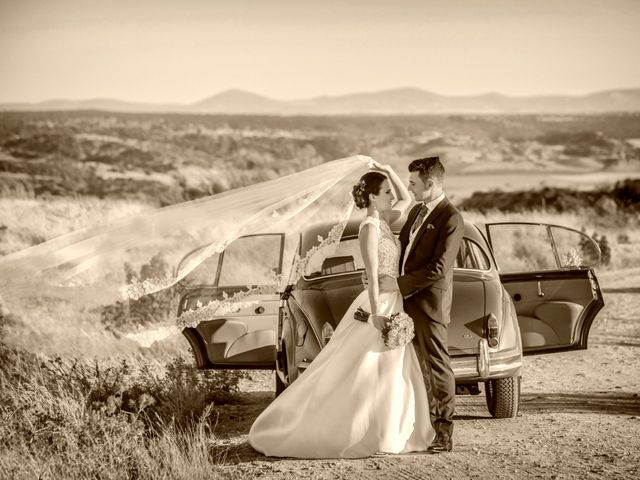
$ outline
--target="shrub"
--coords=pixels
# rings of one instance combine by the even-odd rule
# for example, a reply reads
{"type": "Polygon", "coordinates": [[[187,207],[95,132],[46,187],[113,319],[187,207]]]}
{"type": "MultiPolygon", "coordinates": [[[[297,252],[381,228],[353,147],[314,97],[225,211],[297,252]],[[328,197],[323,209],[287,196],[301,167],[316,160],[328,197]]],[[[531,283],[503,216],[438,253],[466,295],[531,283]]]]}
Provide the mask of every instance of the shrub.
{"type": "Polygon", "coordinates": [[[623,207],[638,210],[640,209],[640,179],[627,179],[623,181],[617,182],[613,190],[613,196],[623,207]]]}
{"type": "Polygon", "coordinates": [[[199,372],[179,356],[163,367],[155,368],[149,363],[135,364],[128,360],[110,364],[58,358],[47,359],[14,349],[0,342],[0,478],[217,478],[216,464],[220,461],[211,450],[212,428],[211,416],[215,404],[233,401],[239,380],[248,376],[243,372],[199,372]]]}
{"type": "Polygon", "coordinates": [[[631,243],[628,234],[623,232],[624,233],[620,233],[617,237],[617,243],[620,244],[629,244],[631,243]]]}
{"type": "MultiPolygon", "coordinates": [[[[138,326],[146,326],[166,319],[175,314],[177,307],[177,287],[171,287],[155,293],[145,295],[137,300],[118,301],[114,304],[102,307],[100,314],[102,324],[111,332],[118,333],[127,327],[138,326]]],[[[136,278],[140,279],[153,278],[165,278],[170,272],[169,266],[161,254],[155,254],[149,262],[141,266],[139,273],[135,272],[132,266],[128,263],[124,264],[125,279],[127,284],[136,278]]]]}
{"type": "Polygon", "coordinates": [[[609,265],[611,262],[611,249],[609,245],[607,237],[604,235],[600,236],[595,232],[590,236],[598,245],[600,249],[601,253],[601,265],[609,265]]]}

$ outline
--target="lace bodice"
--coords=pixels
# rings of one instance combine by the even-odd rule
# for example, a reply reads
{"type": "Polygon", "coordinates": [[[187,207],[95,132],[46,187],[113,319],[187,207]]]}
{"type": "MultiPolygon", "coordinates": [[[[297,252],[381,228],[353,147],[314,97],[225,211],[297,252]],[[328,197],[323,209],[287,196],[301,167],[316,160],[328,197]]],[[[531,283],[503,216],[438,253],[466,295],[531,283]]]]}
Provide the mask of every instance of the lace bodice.
{"type": "Polygon", "coordinates": [[[399,277],[399,264],[401,247],[399,241],[392,232],[387,222],[367,215],[360,225],[360,230],[367,224],[372,225],[377,233],[378,243],[378,275],[389,275],[395,277],[399,277]]]}

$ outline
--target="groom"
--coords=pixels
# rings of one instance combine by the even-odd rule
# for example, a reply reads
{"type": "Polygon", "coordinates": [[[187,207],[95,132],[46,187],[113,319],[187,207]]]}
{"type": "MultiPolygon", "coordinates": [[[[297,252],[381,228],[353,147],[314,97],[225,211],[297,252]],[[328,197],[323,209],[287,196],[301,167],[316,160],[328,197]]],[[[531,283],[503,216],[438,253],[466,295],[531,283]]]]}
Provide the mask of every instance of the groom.
{"type": "Polygon", "coordinates": [[[400,290],[404,298],[404,309],[414,320],[415,333],[414,344],[424,378],[428,396],[432,424],[436,433],[435,439],[428,450],[429,454],[452,451],[453,418],[455,403],[455,381],[447,345],[447,327],[449,323],[452,300],[454,262],[462,242],[464,226],[462,216],[444,195],[443,186],[445,170],[438,156],[413,160],[409,166],[410,177],[408,188],[419,203],[413,207],[400,233],[401,248],[400,275],[397,279],[387,276],[380,277],[380,291],[400,290]]]}

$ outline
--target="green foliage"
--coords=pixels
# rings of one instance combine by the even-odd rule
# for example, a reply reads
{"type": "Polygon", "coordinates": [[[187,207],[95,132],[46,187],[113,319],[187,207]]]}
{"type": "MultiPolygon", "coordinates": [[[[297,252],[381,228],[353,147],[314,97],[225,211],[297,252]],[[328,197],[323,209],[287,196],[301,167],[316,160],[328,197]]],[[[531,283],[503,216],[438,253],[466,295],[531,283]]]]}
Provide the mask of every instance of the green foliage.
{"type": "MultiPolygon", "coordinates": [[[[606,235],[599,236],[597,232],[593,232],[591,236],[593,240],[598,246],[600,250],[600,263],[603,265],[610,265],[612,258],[612,252],[606,235]]],[[[580,239],[580,245],[582,256],[588,258],[591,247],[589,243],[588,237],[584,237],[580,239]]],[[[584,233],[586,232],[584,227],[580,230],[584,233]]]]}
{"type": "Polygon", "coordinates": [[[629,235],[625,232],[621,233],[617,236],[617,243],[620,244],[628,244],[632,243],[630,241],[629,235]]]}
{"type": "MultiPolygon", "coordinates": [[[[100,312],[101,322],[109,331],[117,333],[128,327],[137,326],[145,326],[165,320],[176,314],[177,308],[177,288],[174,286],[155,293],[145,295],[137,300],[118,301],[114,304],[102,307],[100,312]]],[[[170,274],[170,269],[162,254],[158,253],[151,258],[149,262],[141,266],[137,273],[129,263],[124,264],[126,284],[130,283],[136,279],[142,280],[156,278],[164,278],[170,274]]]]}
{"type": "Polygon", "coordinates": [[[15,190],[16,181],[39,196],[50,195],[61,196],[90,195],[102,198],[122,198],[149,201],[163,206],[208,195],[285,175],[334,159],[358,153],[369,154],[384,162],[403,162],[442,149],[453,171],[466,165],[462,158],[470,152],[479,152],[479,158],[500,158],[507,162],[512,158],[547,161],[548,157],[571,166],[578,159],[566,157],[589,157],[605,166],[631,160],[640,160],[640,152],[621,140],[640,137],[640,115],[579,116],[575,117],[527,115],[481,116],[475,115],[425,116],[367,116],[303,117],[159,114],[133,114],[94,112],[0,112],[0,174],[0,190],[15,190]],[[201,169],[189,179],[184,176],[185,167],[201,169]]]}
{"type": "Polygon", "coordinates": [[[249,377],[245,372],[201,372],[178,356],[164,367],[155,368],[150,364],[125,361],[108,364],[58,358],[46,359],[11,348],[0,342],[0,477],[5,478],[216,478],[217,459],[210,450],[209,442],[214,433],[212,415],[216,404],[234,401],[240,379],[249,377]]]}
{"type": "Polygon", "coordinates": [[[611,248],[608,241],[606,235],[599,236],[595,231],[592,235],[593,240],[597,243],[600,249],[601,253],[601,263],[604,265],[609,265],[611,262],[611,248]]]}
{"type": "Polygon", "coordinates": [[[637,210],[640,210],[640,179],[627,179],[621,182],[617,182],[612,192],[613,196],[619,204],[626,208],[637,210]]]}
{"type": "Polygon", "coordinates": [[[582,148],[587,152],[591,152],[591,147],[606,147],[608,144],[606,137],[601,132],[591,131],[586,131],[566,132],[561,131],[557,132],[548,132],[536,138],[541,143],[549,145],[565,145],[569,148],[582,148]]]}
{"type": "Polygon", "coordinates": [[[517,212],[541,210],[560,213],[575,211],[582,209],[589,210],[594,209],[598,214],[609,213],[611,208],[620,210],[622,214],[640,212],[640,180],[628,179],[623,182],[618,182],[614,188],[605,188],[589,191],[579,191],[570,189],[546,187],[539,190],[505,192],[496,190],[488,192],[475,192],[469,197],[460,202],[460,207],[466,210],[476,210],[483,212],[494,210],[505,212],[517,212]]]}
{"type": "Polygon", "coordinates": [[[74,157],[78,155],[79,151],[72,135],[65,132],[39,132],[32,135],[24,137],[20,136],[14,136],[5,140],[2,144],[3,148],[16,158],[31,159],[38,158],[44,155],[48,155],[57,154],[61,156],[74,157]]]}

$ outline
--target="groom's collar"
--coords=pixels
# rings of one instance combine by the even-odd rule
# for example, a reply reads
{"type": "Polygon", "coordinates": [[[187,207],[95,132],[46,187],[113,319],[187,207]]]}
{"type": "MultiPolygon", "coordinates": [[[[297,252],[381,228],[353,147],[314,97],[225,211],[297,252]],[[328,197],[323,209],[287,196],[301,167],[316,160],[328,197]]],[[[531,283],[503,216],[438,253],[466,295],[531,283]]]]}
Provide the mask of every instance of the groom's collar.
{"type": "Polygon", "coordinates": [[[429,212],[432,212],[439,203],[444,200],[445,196],[444,192],[437,197],[435,199],[428,202],[422,202],[428,209],[429,212]]]}

